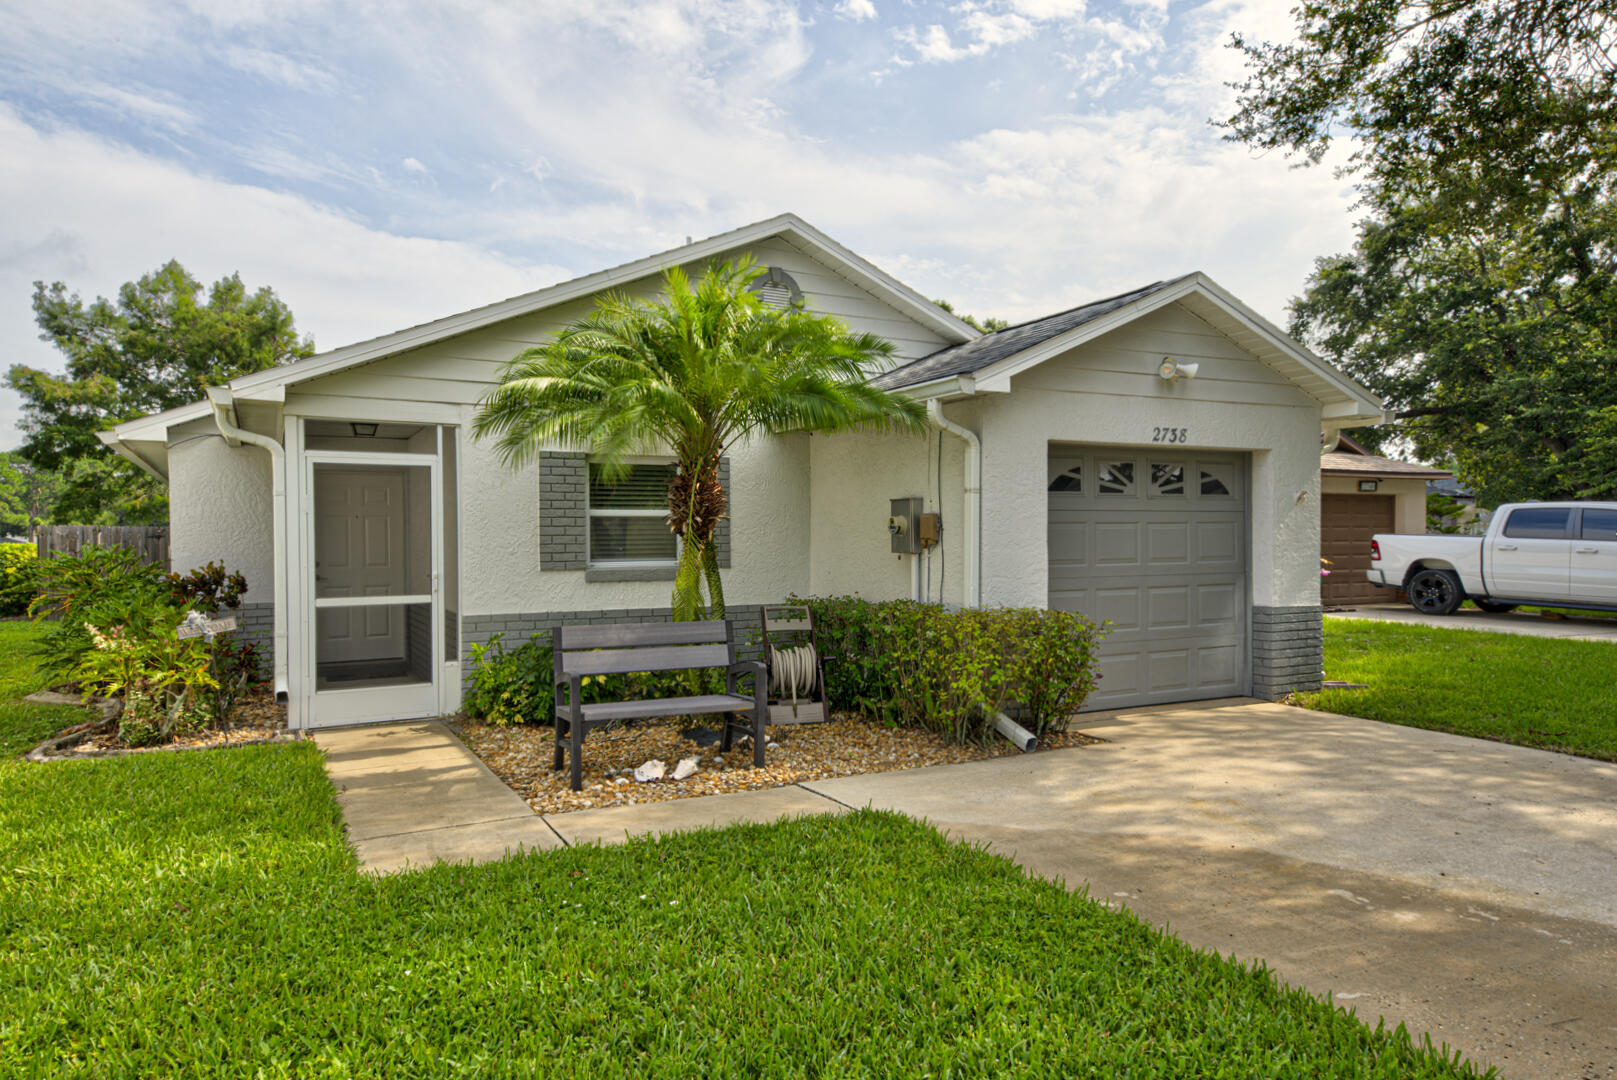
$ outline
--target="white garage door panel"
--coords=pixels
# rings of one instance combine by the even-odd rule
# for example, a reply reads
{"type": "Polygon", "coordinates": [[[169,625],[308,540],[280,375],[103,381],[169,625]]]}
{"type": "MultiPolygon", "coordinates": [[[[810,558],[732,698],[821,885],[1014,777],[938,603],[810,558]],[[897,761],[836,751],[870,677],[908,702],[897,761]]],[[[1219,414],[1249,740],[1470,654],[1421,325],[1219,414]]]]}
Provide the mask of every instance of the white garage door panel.
{"type": "Polygon", "coordinates": [[[1100,654],[1101,683],[1086,707],[1109,708],[1246,693],[1248,620],[1246,574],[1245,462],[1232,456],[1141,452],[1132,448],[1052,447],[1049,472],[1049,603],[1053,609],[1077,611],[1112,626],[1100,654]]]}

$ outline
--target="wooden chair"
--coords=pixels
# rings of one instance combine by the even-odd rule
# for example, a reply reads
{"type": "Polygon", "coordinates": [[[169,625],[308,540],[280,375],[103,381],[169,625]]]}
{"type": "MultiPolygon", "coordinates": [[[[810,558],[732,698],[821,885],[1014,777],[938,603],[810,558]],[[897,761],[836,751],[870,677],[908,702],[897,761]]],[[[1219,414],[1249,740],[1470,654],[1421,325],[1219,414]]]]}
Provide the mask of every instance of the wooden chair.
{"type": "Polygon", "coordinates": [[[582,790],[582,745],[588,731],[627,719],[700,714],[726,714],[720,750],[729,752],[735,734],[752,736],[754,767],[764,766],[767,717],[767,678],[762,661],[738,661],[733,623],[717,621],[559,627],[552,638],[555,679],[555,751],[552,769],[561,769],[565,757],[571,764],[571,790],[582,790]],[[722,667],[726,675],[726,693],[627,701],[582,703],[582,679],[589,676],[690,670],[722,667]],[[753,680],[751,696],[740,693],[740,681],[750,676],[753,680]]]}

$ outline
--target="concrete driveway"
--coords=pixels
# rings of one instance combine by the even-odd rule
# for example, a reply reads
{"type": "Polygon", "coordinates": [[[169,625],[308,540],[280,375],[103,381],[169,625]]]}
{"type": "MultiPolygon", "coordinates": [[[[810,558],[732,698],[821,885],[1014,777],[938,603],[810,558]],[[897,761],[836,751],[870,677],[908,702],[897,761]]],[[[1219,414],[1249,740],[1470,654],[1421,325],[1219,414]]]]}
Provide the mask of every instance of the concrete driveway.
{"type": "Polygon", "coordinates": [[[1269,704],[1156,709],[1083,720],[1082,728],[1111,741],[1102,746],[800,785],[842,804],[891,808],[926,820],[961,839],[984,842],[1041,875],[1055,877],[1167,927],[1194,945],[1265,962],[1288,982],[1328,994],[1363,1017],[1386,1016],[1516,1078],[1617,1077],[1617,765],[1269,704]]]}
{"type": "Polygon", "coordinates": [[[1446,629],[1478,630],[1519,635],[1617,643],[1617,618],[1608,619],[1515,612],[1491,614],[1474,609],[1461,609],[1447,616],[1424,615],[1407,605],[1370,605],[1361,607],[1328,612],[1326,618],[1353,618],[1427,626],[1446,629]]]}

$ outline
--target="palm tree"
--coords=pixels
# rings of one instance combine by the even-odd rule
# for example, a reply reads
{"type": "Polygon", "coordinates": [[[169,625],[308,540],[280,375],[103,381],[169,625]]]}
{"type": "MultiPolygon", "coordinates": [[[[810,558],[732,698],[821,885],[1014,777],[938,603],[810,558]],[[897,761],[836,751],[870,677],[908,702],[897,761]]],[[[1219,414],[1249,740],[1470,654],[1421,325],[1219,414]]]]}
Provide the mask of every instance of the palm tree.
{"type": "Polygon", "coordinates": [[[920,403],[874,388],[866,379],[892,357],[892,344],[871,334],[853,334],[837,318],[812,314],[797,305],[780,311],[766,305],[747,287],[765,271],[746,260],[712,265],[694,284],[679,267],[664,272],[665,296],[654,303],[611,293],[599,299],[595,309],[544,344],[523,352],[502,368],[500,384],[484,397],[473,427],[477,437],[496,437],[496,450],[506,465],[523,465],[557,442],[586,450],[599,462],[608,482],[628,474],[626,458],[637,453],[670,452],[678,464],[667,490],[668,526],[682,542],[671,603],[676,621],[703,618],[702,584],[706,583],[712,619],[726,612],[713,535],[728,506],[718,475],[721,459],[732,445],[758,434],[804,430],[822,432],[860,428],[925,430],[925,412],[920,403]]]}

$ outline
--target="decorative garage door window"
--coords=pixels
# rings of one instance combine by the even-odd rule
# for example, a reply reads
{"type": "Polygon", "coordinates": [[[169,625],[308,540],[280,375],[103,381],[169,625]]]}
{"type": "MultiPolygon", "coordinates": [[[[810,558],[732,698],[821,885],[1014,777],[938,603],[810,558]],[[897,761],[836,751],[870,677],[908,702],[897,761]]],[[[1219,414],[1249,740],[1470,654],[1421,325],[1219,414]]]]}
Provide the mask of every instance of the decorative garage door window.
{"type": "Polygon", "coordinates": [[[642,463],[629,466],[627,473],[609,480],[598,462],[589,464],[588,505],[588,561],[590,565],[673,565],[677,559],[677,541],[667,525],[667,486],[678,468],[672,463],[642,463]]]}
{"type": "Polygon", "coordinates": [[[1083,489],[1082,484],[1082,476],[1083,470],[1081,465],[1076,465],[1058,473],[1050,483],[1047,489],[1052,492],[1060,492],[1081,493],[1083,489]]]}
{"type": "Polygon", "coordinates": [[[1152,463],[1150,471],[1152,495],[1159,496],[1185,496],[1185,465],[1177,463],[1152,463]]]}
{"type": "Polygon", "coordinates": [[[1218,464],[1203,464],[1200,469],[1200,492],[1202,496],[1232,496],[1232,481],[1229,471],[1231,467],[1218,464]]]}
{"type": "Polygon", "coordinates": [[[1097,465],[1098,494],[1103,495],[1128,495],[1133,493],[1134,485],[1135,466],[1133,462],[1108,462],[1097,465]]]}

